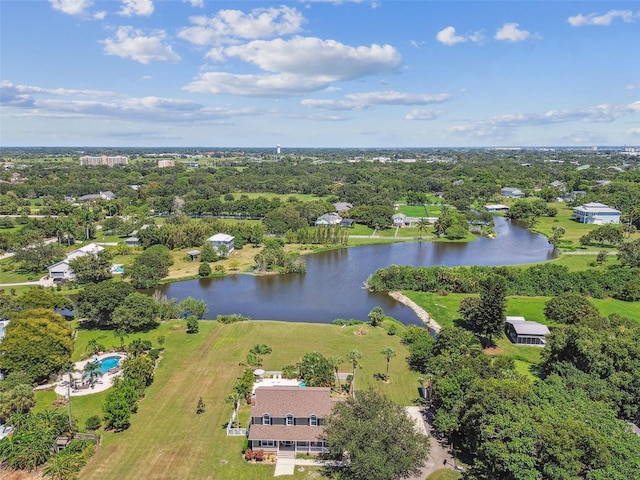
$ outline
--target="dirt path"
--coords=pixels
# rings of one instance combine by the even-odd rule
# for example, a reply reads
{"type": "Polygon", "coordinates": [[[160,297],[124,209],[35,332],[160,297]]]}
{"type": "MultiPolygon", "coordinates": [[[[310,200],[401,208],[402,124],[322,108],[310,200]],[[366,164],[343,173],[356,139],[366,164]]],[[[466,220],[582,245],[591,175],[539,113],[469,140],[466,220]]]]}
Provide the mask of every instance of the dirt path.
{"type": "Polygon", "coordinates": [[[430,444],[430,452],[429,457],[425,465],[421,470],[419,474],[409,480],[424,480],[429,475],[435,471],[444,468],[454,469],[454,459],[450,454],[447,445],[440,442],[437,438],[433,436],[433,430],[431,426],[431,422],[433,417],[433,412],[428,410],[423,407],[406,407],[408,412],[415,420],[421,430],[429,436],[430,444]]]}
{"type": "Polygon", "coordinates": [[[432,330],[437,333],[441,330],[441,326],[433,319],[429,313],[410,299],[397,290],[393,292],[389,292],[389,295],[397,301],[403,304],[412,309],[419,319],[424,323],[432,330]]]}

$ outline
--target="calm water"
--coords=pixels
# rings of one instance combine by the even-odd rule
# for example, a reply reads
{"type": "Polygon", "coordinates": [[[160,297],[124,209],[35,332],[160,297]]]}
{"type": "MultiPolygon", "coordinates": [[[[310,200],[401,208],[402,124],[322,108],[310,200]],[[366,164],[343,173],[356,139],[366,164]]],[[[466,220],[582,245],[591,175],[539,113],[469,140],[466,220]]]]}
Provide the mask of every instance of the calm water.
{"type": "Polygon", "coordinates": [[[368,312],[378,304],[388,314],[407,324],[420,323],[412,311],[389,297],[386,293],[372,293],[363,288],[363,283],[378,268],[392,265],[435,266],[483,265],[488,266],[530,263],[552,259],[556,255],[544,236],[531,234],[524,228],[513,225],[504,219],[496,216],[497,239],[491,240],[481,237],[476,241],[465,244],[427,243],[405,243],[352,247],[306,256],[307,272],[303,275],[296,274],[258,277],[247,275],[231,275],[221,278],[199,279],[167,284],[157,288],[169,297],[174,297],[180,300],[190,296],[206,301],[211,319],[219,314],[238,313],[252,318],[307,322],[329,323],[337,318],[366,320],[368,312]]]}

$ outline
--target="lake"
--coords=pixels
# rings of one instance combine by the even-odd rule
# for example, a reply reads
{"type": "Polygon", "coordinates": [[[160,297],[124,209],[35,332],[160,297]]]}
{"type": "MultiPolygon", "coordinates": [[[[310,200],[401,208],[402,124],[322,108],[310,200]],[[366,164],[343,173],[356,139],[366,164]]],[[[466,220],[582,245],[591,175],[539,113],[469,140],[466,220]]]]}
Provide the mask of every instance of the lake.
{"type": "Polygon", "coordinates": [[[373,307],[380,306],[385,312],[406,324],[421,324],[411,309],[395,301],[385,293],[370,292],[363,287],[368,277],[379,268],[394,264],[399,265],[427,266],[442,265],[449,266],[472,265],[497,266],[540,262],[555,258],[556,254],[544,236],[533,234],[523,227],[515,225],[501,217],[495,217],[497,238],[492,240],[482,237],[471,243],[438,243],[424,242],[371,245],[346,248],[305,256],[307,268],[306,274],[259,276],[236,274],[218,278],[196,279],[162,285],[156,289],[167,295],[181,300],[189,296],[206,301],[209,309],[209,319],[221,314],[238,313],[256,319],[322,323],[330,323],[336,318],[365,320],[373,307]]]}

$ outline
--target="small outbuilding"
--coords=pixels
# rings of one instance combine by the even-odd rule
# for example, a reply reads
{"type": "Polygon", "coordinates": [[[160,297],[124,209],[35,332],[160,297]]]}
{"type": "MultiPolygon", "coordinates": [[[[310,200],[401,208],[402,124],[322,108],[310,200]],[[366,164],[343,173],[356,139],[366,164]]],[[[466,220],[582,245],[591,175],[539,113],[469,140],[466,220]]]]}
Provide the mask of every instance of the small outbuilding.
{"type": "Polygon", "coordinates": [[[512,342],[519,345],[526,345],[543,347],[546,343],[546,337],[550,332],[547,326],[534,321],[527,321],[524,317],[516,316],[507,316],[505,323],[505,332],[512,342]]]}
{"type": "Polygon", "coordinates": [[[189,250],[191,251],[187,251],[186,254],[190,259],[191,261],[195,261],[201,253],[199,250],[189,250]]]}
{"type": "Polygon", "coordinates": [[[124,240],[124,242],[126,246],[131,247],[136,247],[141,245],[140,239],[137,237],[133,236],[128,238],[124,240]]]}

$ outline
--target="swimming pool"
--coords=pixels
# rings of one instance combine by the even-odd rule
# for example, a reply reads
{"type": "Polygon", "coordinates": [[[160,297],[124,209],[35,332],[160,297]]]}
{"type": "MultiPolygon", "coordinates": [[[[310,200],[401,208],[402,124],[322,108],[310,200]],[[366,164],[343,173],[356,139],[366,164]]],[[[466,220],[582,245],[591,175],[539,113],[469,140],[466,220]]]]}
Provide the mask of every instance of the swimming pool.
{"type": "Polygon", "coordinates": [[[100,362],[100,372],[104,374],[105,374],[111,369],[115,367],[119,364],[121,357],[117,356],[112,356],[104,358],[100,362]]]}

